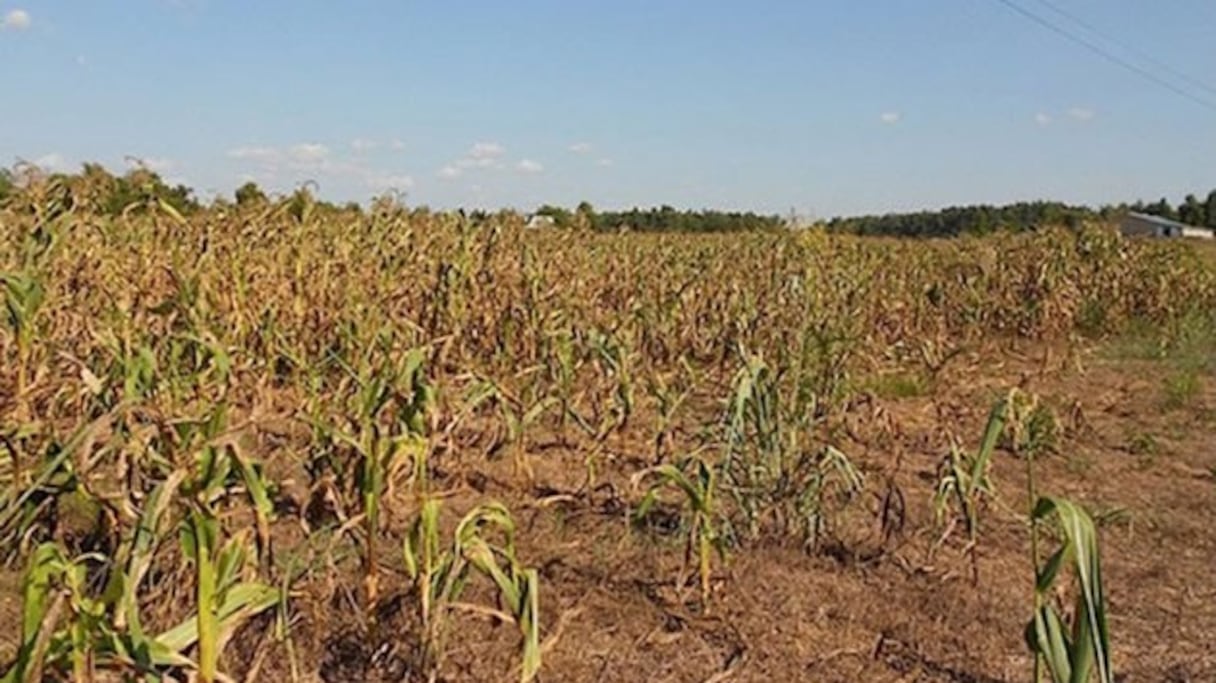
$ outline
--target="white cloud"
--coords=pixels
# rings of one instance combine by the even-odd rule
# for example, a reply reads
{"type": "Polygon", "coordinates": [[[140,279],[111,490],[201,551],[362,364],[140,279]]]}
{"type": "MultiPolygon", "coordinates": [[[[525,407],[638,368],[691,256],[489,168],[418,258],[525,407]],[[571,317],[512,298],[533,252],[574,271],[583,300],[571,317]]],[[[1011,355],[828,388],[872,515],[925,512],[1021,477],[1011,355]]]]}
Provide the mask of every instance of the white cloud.
{"type": "Polygon", "coordinates": [[[44,170],[53,172],[66,170],[67,166],[65,159],[60,153],[55,152],[44,155],[34,160],[33,164],[44,170]]]}
{"type": "Polygon", "coordinates": [[[483,168],[500,167],[501,163],[498,159],[490,157],[485,157],[481,158],[465,158],[457,160],[454,165],[459,168],[483,168]]]}
{"type": "Polygon", "coordinates": [[[362,138],[356,138],[350,142],[350,148],[356,152],[365,152],[373,150],[379,146],[377,142],[362,138]]]}
{"type": "Polygon", "coordinates": [[[345,147],[335,150],[320,142],[306,142],[280,147],[254,145],[232,148],[226,153],[229,158],[252,165],[253,169],[244,169],[247,178],[260,183],[274,179],[296,182],[306,178],[325,185],[331,183],[345,184],[356,183],[378,191],[391,190],[403,191],[414,186],[414,177],[404,173],[376,168],[358,155],[359,149],[370,149],[380,144],[357,139],[349,143],[349,150],[345,147]]]}
{"type": "Polygon", "coordinates": [[[613,160],[608,158],[602,158],[596,161],[596,165],[602,167],[609,167],[613,165],[613,160]]]}
{"type": "Polygon", "coordinates": [[[403,151],[406,147],[405,143],[399,139],[394,139],[389,144],[390,148],[394,151],[403,151]]]}
{"type": "Polygon", "coordinates": [[[1068,115],[1075,120],[1082,122],[1088,122],[1095,118],[1095,112],[1091,109],[1080,107],[1073,107],[1067,110],[1068,115]]]}
{"type": "Polygon", "coordinates": [[[20,31],[28,29],[32,24],[32,19],[29,13],[22,9],[13,9],[4,14],[3,18],[0,22],[0,28],[20,31]]]}
{"type": "Polygon", "coordinates": [[[241,160],[272,161],[276,159],[280,156],[278,151],[273,148],[261,146],[244,146],[231,149],[227,151],[227,156],[231,158],[241,160]]]}
{"type": "Polygon", "coordinates": [[[495,142],[478,142],[473,145],[468,154],[468,158],[474,160],[496,159],[502,157],[506,152],[505,148],[500,144],[495,142]]]}
{"type": "Polygon", "coordinates": [[[532,174],[542,173],[544,170],[544,166],[539,162],[529,159],[522,159],[516,166],[517,170],[523,173],[532,174]]]}
{"type": "Polygon", "coordinates": [[[579,142],[572,144],[568,147],[568,151],[577,154],[586,154],[592,151],[593,147],[590,142],[579,142]]]}
{"type": "Polygon", "coordinates": [[[317,143],[300,143],[289,148],[288,153],[289,157],[295,161],[302,163],[309,164],[323,162],[329,155],[330,151],[327,146],[317,143]]]}
{"type": "Polygon", "coordinates": [[[901,121],[902,116],[899,112],[889,111],[881,114],[879,118],[882,123],[889,125],[895,124],[901,121]]]}
{"type": "Polygon", "coordinates": [[[505,147],[497,142],[479,142],[472,145],[466,155],[443,167],[438,173],[439,177],[446,179],[452,179],[462,174],[465,169],[503,168],[502,158],[506,153],[505,147]]]}
{"type": "Polygon", "coordinates": [[[414,186],[414,181],[412,177],[408,175],[402,175],[389,174],[385,175],[369,175],[366,179],[366,184],[371,188],[377,190],[408,190],[414,186]]]}
{"type": "Polygon", "coordinates": [[[1038,126],[1046,126],[1050,124],[1052,120],[1051,116],[1043,112],[1035,113],[1034,120],[1038,126]]]}

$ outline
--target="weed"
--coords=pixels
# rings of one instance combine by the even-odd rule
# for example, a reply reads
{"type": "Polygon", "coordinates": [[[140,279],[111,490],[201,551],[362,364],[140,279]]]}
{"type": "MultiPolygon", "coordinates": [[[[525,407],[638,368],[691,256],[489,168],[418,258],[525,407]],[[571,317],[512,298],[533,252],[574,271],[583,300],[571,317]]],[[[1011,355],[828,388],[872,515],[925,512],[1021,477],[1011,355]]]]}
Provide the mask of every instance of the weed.
{"type": "Polygon", "coordinates": [[[923,375],[915,373],[890,373],[876,375],[861,384],[862,390],[871,392],[879,398],[887,400],[895,400],[917,398],[927,395],[930,391],[930,383],[923,375]]]}
{"type": "Polygon", "coordinates": [[[1162,381],[1163,396],[1162,403],[1163,409],[1170,411],[1179,410],[1193,404],[1202,391],[1202,380],[1198,368],[1194,367],[1187,367],[1176,370],[1165,377],[1162,381]]]}

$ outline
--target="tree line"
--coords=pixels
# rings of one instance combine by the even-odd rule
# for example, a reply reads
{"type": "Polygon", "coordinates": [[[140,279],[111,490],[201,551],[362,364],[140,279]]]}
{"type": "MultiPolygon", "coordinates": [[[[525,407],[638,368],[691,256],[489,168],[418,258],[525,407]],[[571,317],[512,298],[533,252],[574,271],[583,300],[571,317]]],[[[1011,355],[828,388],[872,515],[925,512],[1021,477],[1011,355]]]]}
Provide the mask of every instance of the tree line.
{"type": "Polygon", "coordinates": [[[996,231],[1028,231],[1044,226],[1061,226],[1074,227],[1089,221],[1106,221],[1130,211],[1154,215],[1198,226],[1216,227],[1216,188],[1202,202],[1193,194],[1189,194],[1175,207],[1166,198],[1150,203],[1140,201],[1103,206],[1098,208],[1043,201],[1015,203],[1003,206],[978,205],[951,207],[940,210],[833,218],[825,224],[828,230],[853,234],[913,237],[943,237],[986,234],[996,231]]]}
{"type": "Polygon", "coordinates": [[[746,212],[710,210],[695,211],[689,210],[680,211],[668,205],[645,209],[635,207],[625,211],[596,211],[589,202],[583,201],[572,211],[552,205],[543,205],[534,213],[551,219],[555,228],[566,229],[571,228],[598,231],[679,232],[710,233],[774,230],[784,227],[784,220],[777,216],[746,212]]]}
{"type": "MultiPolygon", "coordinates": [[[[985,234],[998,231],[1028,231],[1043,226],[1077,226],[1085,222],[1108,220],[1130,210],[1199,226],[1216,227],[1216,188],[1202,200],[1190,193],[1175,205],[1165,198],[1150,203],[1139,201],[1095,208],[1049,201],[1021,202],[1001,206],[983,205],[955,206],[938,210],[839,217],[818,224],[829,231],[861,235],[913,237],[944,237],[985,234]]],[[[218,196],[205,205],[187,185],[169,183],[147,168],[137,167],[120,176],[111,173],[99,164],[85,163],[78,173],[45,173],[33,167],[0,168],[0,204],[13,197],[35,176],[47,181],[41,186],[53,188],[52,200],[63,206],[87,204],[91,210],[115,216],[136,208],[162,202],[185,216],[206,208],[242,207],[266,203],[272,200],[255,182],[248,182],[237,188],[230,199],[218,196]]],[[[535,215],[545,217],[555,228],[614,232],[619,231],[717,233],[774,230],[789,225],[781,216],[751,212],[708,210],[680,210],[667,206],[601,212],[585,201],[572,209],[547,204],[536,209],[535,215]]],[[[360,212],[364,209],[354,201],[341,206],[316,199],[305,185],[287,196],[288,202],[334,211],[360,212]]]]}

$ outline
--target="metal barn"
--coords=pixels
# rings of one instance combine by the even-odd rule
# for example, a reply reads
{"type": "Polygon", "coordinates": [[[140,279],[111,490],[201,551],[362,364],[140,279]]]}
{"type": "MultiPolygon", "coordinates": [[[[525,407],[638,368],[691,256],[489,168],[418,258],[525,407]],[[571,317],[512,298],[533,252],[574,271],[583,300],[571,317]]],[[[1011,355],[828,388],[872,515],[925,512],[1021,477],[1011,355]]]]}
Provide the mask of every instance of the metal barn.
{"type": "Polygon", "coordinates": [[[1211,239],[1216,238],[1216,232],[1211,228],[1193,226],[1157,216],[1135,212],[1130,212],[1120,219],[1119,226],[1120,232],[1125,236],[1136,236],[1166,238],[1188,238],[1211,239]]]}

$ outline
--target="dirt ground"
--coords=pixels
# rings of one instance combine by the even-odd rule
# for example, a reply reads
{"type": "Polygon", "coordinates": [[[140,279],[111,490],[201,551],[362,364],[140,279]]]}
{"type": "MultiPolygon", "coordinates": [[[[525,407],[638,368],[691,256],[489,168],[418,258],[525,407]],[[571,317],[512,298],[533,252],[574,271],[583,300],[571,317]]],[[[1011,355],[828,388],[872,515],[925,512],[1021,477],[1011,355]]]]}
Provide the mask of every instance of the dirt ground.
{"type": "MultiPolygon", "coordinates": [[[[1029,680],[1032,663],[1021,634],[1031,611],[1032,578],[1026,522],[1025,462],[1001,451],[992,465],[998,500],[984,514],[978,544],[978,584],[957,537],[929,556],[936,535],[930,501],[937,470],[952,435],[973,449],[994,399],[1015,384],[1041,395],[1060,417],[1063,429],[1057,453],[1038,460],[1036,476],[1039,493],[1064,495],[1086,504],[1101,520],[1102,557],[1115,670],[1120,681],[1216,682],[1216,579],[1216,365],[1209,357],[1187,384],[1179,364],[1108,344],[1076,354],[1027,346],[989,349],[956,362],[928,390],[911,396],[878,397],[857,406],[839,445],[866,473],[865,508],[843,519],[832,541],[813,554],[777,544],[736,548],[715,570],[709,611],[701,609],[693,583],[678,591],[674,583],[683,555],[679,535],[631,530],[627,514],[641,494],[630,487],[629,475],[650,463],[649,420],[635,419],[633,433],[611,438],[598,458],[597,487],[585,492],[587,447],[541,434],[529,437],[528,454],[536,476],[529,490],[508,462],[442,464],[435,486],[446,491],[445,507],[455,512],[492,498],[504,501],[517,516],[521,559],[540,570],[544,652],[541,681],[635,682],[914,681],[995,683],[1029,680]],[[884,492],[902,494],[902,526],[885,536],[876,521],[884,492]]],[[[301,581],[292,635],[302,680],[347,681],[413,679],[413,608],[394,541],[385,543],[380,626],[370,633],[359,619],[357,579],[335,581],[320,571],[301,581]]],[[[514,679],[515,630],[471,614],[457,617],[443,674],[447,681],[509,681],[514,679]]],[[[225,654],[226,669],[239,678],[258,666],[261,680],[290,680],[290,658],[266,617],[243,630],[225,654]]],[[[19,612],[17,576],[0,575],[0,655],[11,653],[19,612]]],[[[275,528],[282,550],[304,538],[290,518],[275,528]]],[[[338,573],[358,571],[352,558],[338,573]]]]}

